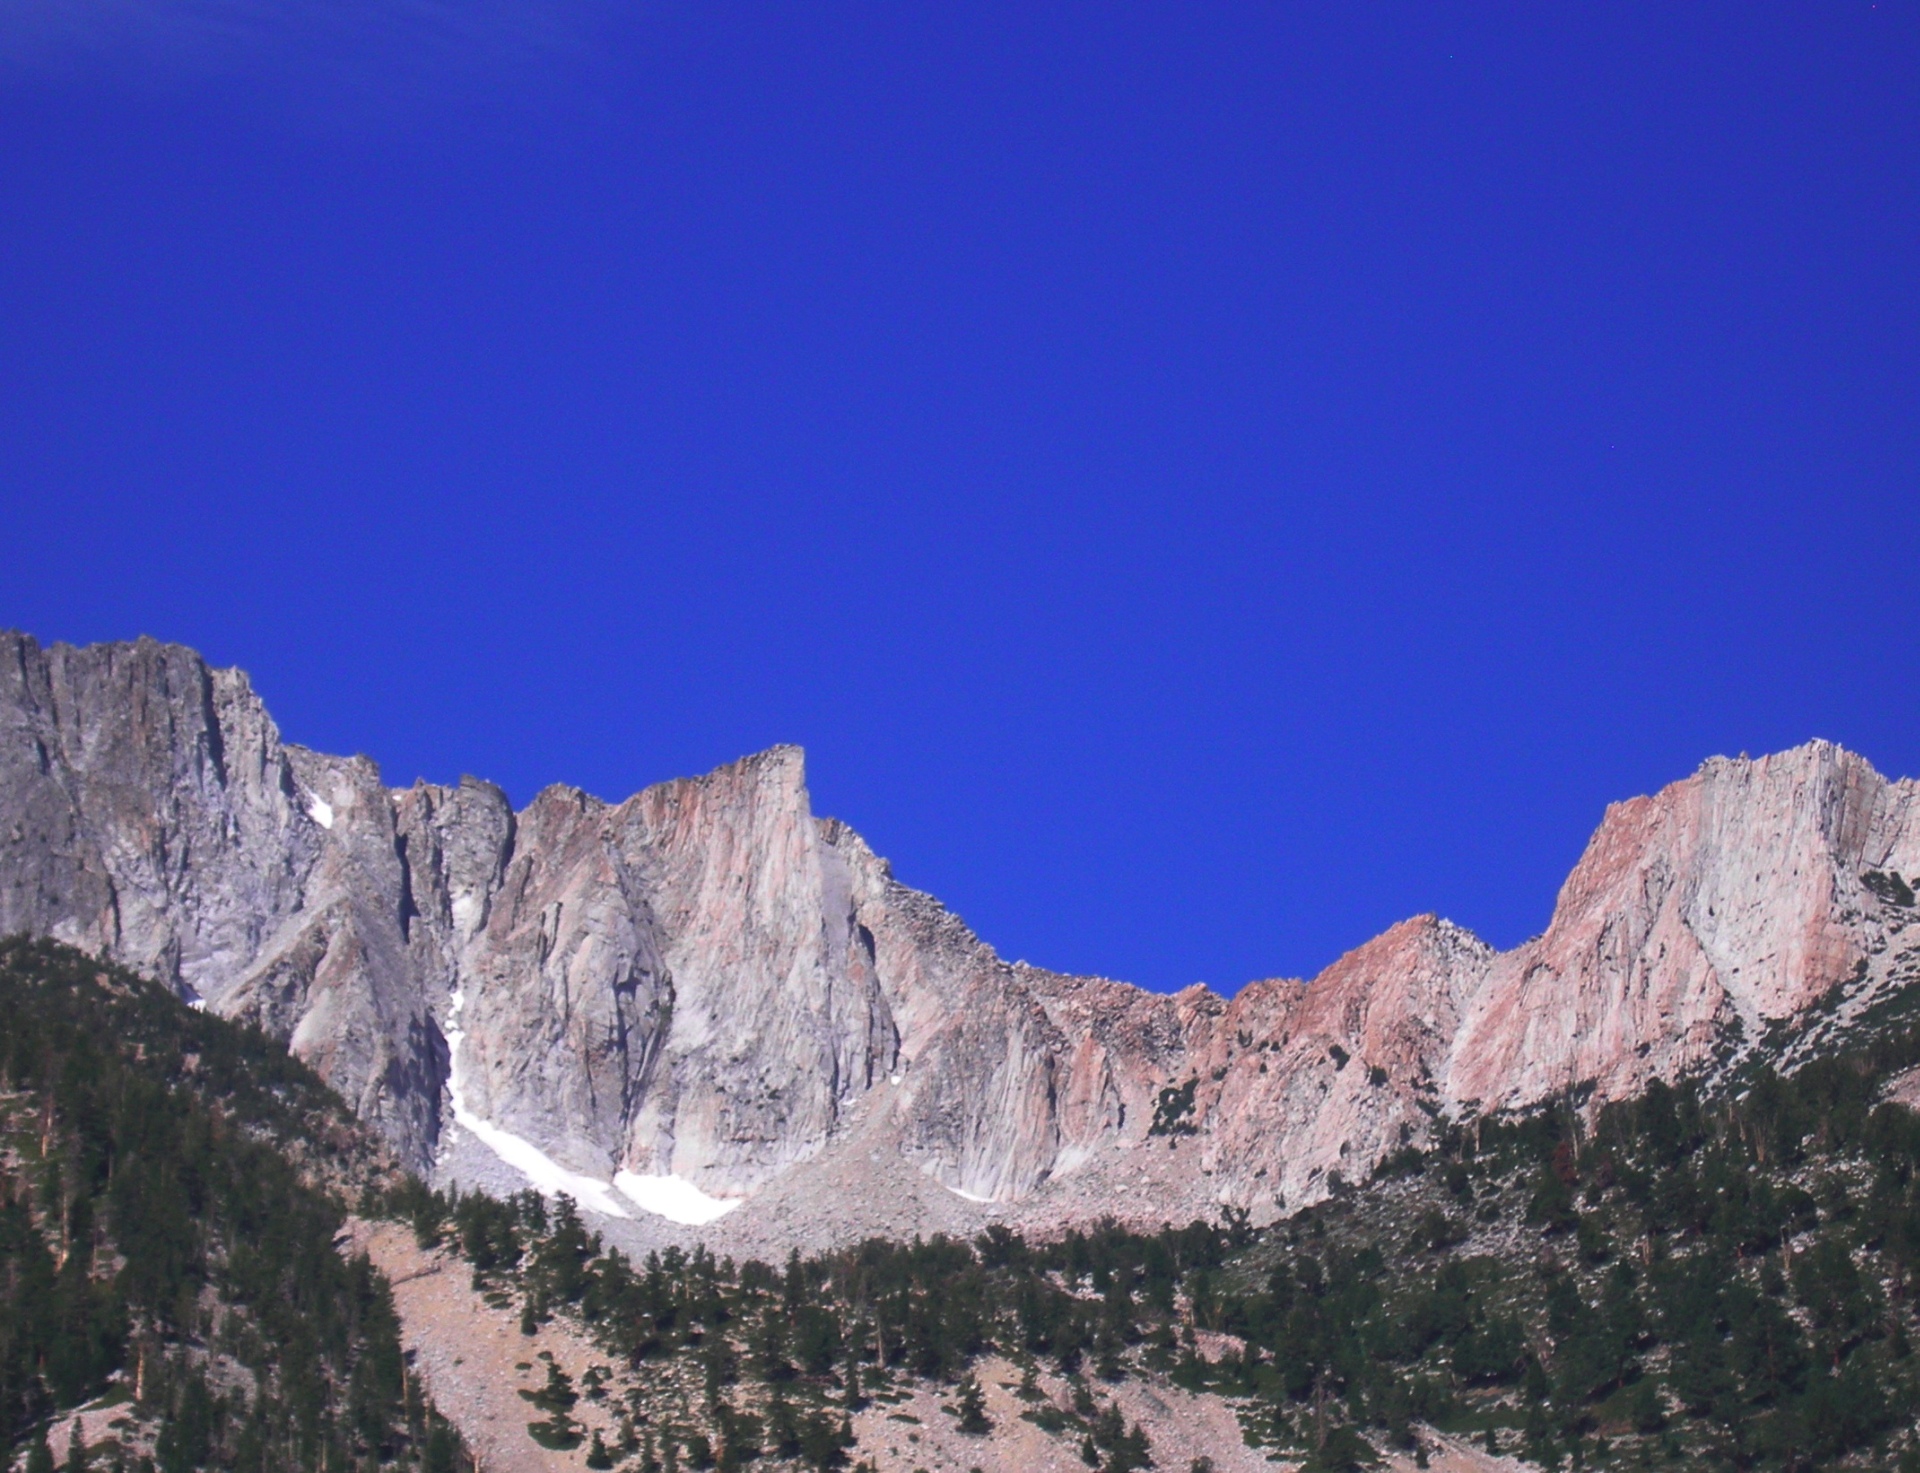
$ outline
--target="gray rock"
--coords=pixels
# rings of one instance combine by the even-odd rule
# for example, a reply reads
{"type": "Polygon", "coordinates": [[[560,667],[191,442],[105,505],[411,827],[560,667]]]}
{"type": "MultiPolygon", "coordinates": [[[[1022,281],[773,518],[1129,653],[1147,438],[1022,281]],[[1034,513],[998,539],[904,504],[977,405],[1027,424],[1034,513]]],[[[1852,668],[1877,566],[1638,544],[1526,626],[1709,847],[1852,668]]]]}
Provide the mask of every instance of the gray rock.
{"type": "Polygon", "coordinates": [[[1228,1002],[1198,987],[1172,997],[1004,962],[934,899],[906,888],[848,827],[811,814],[800,751],[782,747],[609,804],[572,788],[550,787],[516,815],[499,789],[478,781],[387,789],[375,764],[286,745],[243,674],[150,640],[80,649],[0,635],[0,930],[48,934],[139,968],[219,1012],[256,1021],[316,1067],[417,1168],[447,1159],[454,1039],[464,1117],[530,1142],[560,1167],[605,1182],[618,1170],[679,1176],[717,1195],[751,1195],[807,1223],[906,1226],[1003,1209],[1034,1223],[1110,1212],[1155,1221],[1231,1201],[1264,1210],[1315,1198],[1449,1116],[1534,1101],[1587,1081],[1600,1099],[1716,1062],[1770,1029],[1812,1016],[1842,1020],[1920,974],[1920,933],[1883,872],[1920,882],[1920,791],[1823,742],[1754,762],[1717,760],[1658,795],[1611,808],[1540,938],[1504,954],[1434,916],[1403,922],[1312,982],[1259,981],[1228,1002]],[[1151,1134],[1162,1091],[1191,1082],[1192,1110],[1169,1138],[1151,1134]],[[952,1189],[929,1205],[899,1174],[952,1189]],[[804,1201],[810,1161],[833,1203],[804,1201]]]}

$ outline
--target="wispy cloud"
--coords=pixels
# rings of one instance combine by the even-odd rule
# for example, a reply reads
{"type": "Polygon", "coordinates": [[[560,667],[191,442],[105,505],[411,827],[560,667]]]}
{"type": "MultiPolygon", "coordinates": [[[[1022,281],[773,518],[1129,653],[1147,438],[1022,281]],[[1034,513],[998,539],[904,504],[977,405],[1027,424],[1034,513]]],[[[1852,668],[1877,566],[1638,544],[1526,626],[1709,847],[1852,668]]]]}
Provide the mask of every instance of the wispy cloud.
{"type": "Polygon", "coordinates": [[[587,57],[614,8],[610,0],[239,0],[0,0],[0,66],[57,78],[102,75],[161,87],[224,78],[258,81],[306,102],[384,111],[476,84],[489,88],[587,57]]]}

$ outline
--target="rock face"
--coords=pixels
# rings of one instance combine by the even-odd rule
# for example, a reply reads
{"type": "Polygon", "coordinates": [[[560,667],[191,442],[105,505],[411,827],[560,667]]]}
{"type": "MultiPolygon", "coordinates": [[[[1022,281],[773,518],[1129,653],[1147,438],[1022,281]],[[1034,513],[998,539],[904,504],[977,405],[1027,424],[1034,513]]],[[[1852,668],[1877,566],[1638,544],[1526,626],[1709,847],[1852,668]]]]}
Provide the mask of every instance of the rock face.
{"type": "Polygon", "coordinates": [[[1887,782],[1863,759],[1824,742],[1754,761],[1716,759],[1654,796],[1613,805],[1562,890],[1547,934],[1499,958],[1465,1016],[1449,1060],[1449,1089],[1454,1097],[1501,1105],[1537,1098],[1568,1079],[1595,1080],[1605,1096],[1632,1092],[1653,1075],[1668,1077],[1707,1058],[1729,1029],[1755,1040],[1773,1023],[1794,1018],[1863,968],[1884,960],[1906,924],[1908,909],[1888,902],[1869,883],[1874,876],[1920,872],[1920,784],[1887,782]]]}
{"type": "Polygon", "coordinates": [[[224,1014],[256,1020],[309,1061],[415,1165],[429,1169],[460,1129],[592,1182],[673,1177],[721,1198],[789,1193],[806,1163],[869,1138],[962,1198],[1026,1205],[1040,1217],[1108,1210],[1129,1190],[1164,1208],[1311,1200],[1448,1117],[1534,1102],[1585,1083],[1602,1099],[1721,1060],[1816,1007],[1836,1017],[1920,976],[1909,884],[1920,885],[1920,791],[1823,742],[1755,761],[1714,759],[1688,780],[1609,809],[1540,937],[1504,954],[1431,915],[1401,923],[1307,982],[1256,982],[1228,1002],[1198,987],[1175,996],[1004,963],[935,900],[901,886],[851,829],[811,814],[799,750],[781,747],[611,805],[564,786],[546,789],[519,813],[488,783],[387,789],[374,765],[285,745],[244,675],[152,641],[77,649],[0,635],[0,930],[46,933],[143,969],[224,1014]]]}

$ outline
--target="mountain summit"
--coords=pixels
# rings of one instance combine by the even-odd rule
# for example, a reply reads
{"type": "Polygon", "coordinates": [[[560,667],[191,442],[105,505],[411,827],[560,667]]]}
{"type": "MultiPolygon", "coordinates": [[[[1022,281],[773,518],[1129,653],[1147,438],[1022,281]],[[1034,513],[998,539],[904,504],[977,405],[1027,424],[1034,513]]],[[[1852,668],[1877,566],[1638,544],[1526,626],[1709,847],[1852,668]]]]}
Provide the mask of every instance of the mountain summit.
{"type": "Polygon", "coordinates": [[[518,812],[487,782],[386,788],[374,763],[285,744],[244,674],[151,639],[79,649],[6,633],[0,640],[0,931],[48,935],[131,965],[211,1009],[282,1037],[410,1162],[445,1178],[560,1188],[634,1230],[829,1240],[865,1231],[1112,1216],[1156,1221],[1233,1204],[1262,1217],[1331,1192],[1448,1121],[1574,1093],[1593,1102],[1630,1096],[1651,1080],[1726,1069],[1761,1047],[1790,1055],[1920,974],[1920,790],[1823,741],[1757,760],[1715,758],[1662,792],[1609,807],[1540,936],[1506,953],[1432,915],[1401,922],[1308,981],[1257,981],[1229,1001],[1197,986],[1174,996],[1004,962],[933,898],[904,887],[850,828],[811,813],[801,751],[784,746],[609,804],[571,787],[549,787],[518,812]]]}

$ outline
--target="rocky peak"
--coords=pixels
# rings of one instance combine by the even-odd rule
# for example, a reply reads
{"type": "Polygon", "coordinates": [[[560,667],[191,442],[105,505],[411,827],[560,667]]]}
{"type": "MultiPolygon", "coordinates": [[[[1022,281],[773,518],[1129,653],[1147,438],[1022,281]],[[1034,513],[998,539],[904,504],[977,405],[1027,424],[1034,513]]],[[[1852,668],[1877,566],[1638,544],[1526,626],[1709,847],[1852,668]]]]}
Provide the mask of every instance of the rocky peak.
{"type": "Polygon", "coordinates": [[[1920,864],[1914,783],[1886,781],[1862,758],[1823,741],[1761,759],[1715,759],[1657,794],[1612,805],[1563,888],[1546,933],[1498,959],[1464,1017],[1448,1070],[1450,1096],[1486,1106],[1524,1102],[1591,1080],[1605,1096],[1630,1092],[1655,1075],[1666,1077],[1710,1063],[1717,1049],[1758,1037],[1774,1022],[1798,1015],[1849,979],[1876,982],[1861,969],[1886,950],[1885,917],[1871,904],[1861,876],[1877,866],[1920,864]]]}
{"type": "Polygon", "coordinates": [[[1755,760],[1714,758],[1688,779],[1608,809],[1539,937],[1504,953],[1435,915],[1403,921],[1305,982],[1256,981],[1229,1000],[1197,987],[1173,996],[1003,961],[937,900],[904,887],[849,827],[812,814],[800,749],[781,746],[610,804],[572,787],[552,786],[516,814],[500,789],[474,779],[388,790],[374,764],[286,745],[243,675],[150,640],[79,650],[0,635],[0,929],[44,933],[112,955],[284,1038],[420,1167],[463,1173],[478,1159],[639,1219],[663,1201],[718,1212],[743,1197],[793,1210],[807,1180],[834,1181],[829,1231],[856,1231],[886,1193],[927,1213],[1181,1215],[1224,1200],[1267,1210],[1319,1196],[1448,1117],[1536,1101],[1585,1083],[1601,1098],[1714,1062],[1813,1011],[1838,1021],[1920,976],[1909,887],[1920,884],[1920,793],[1827,742],[1755,760]]]}

